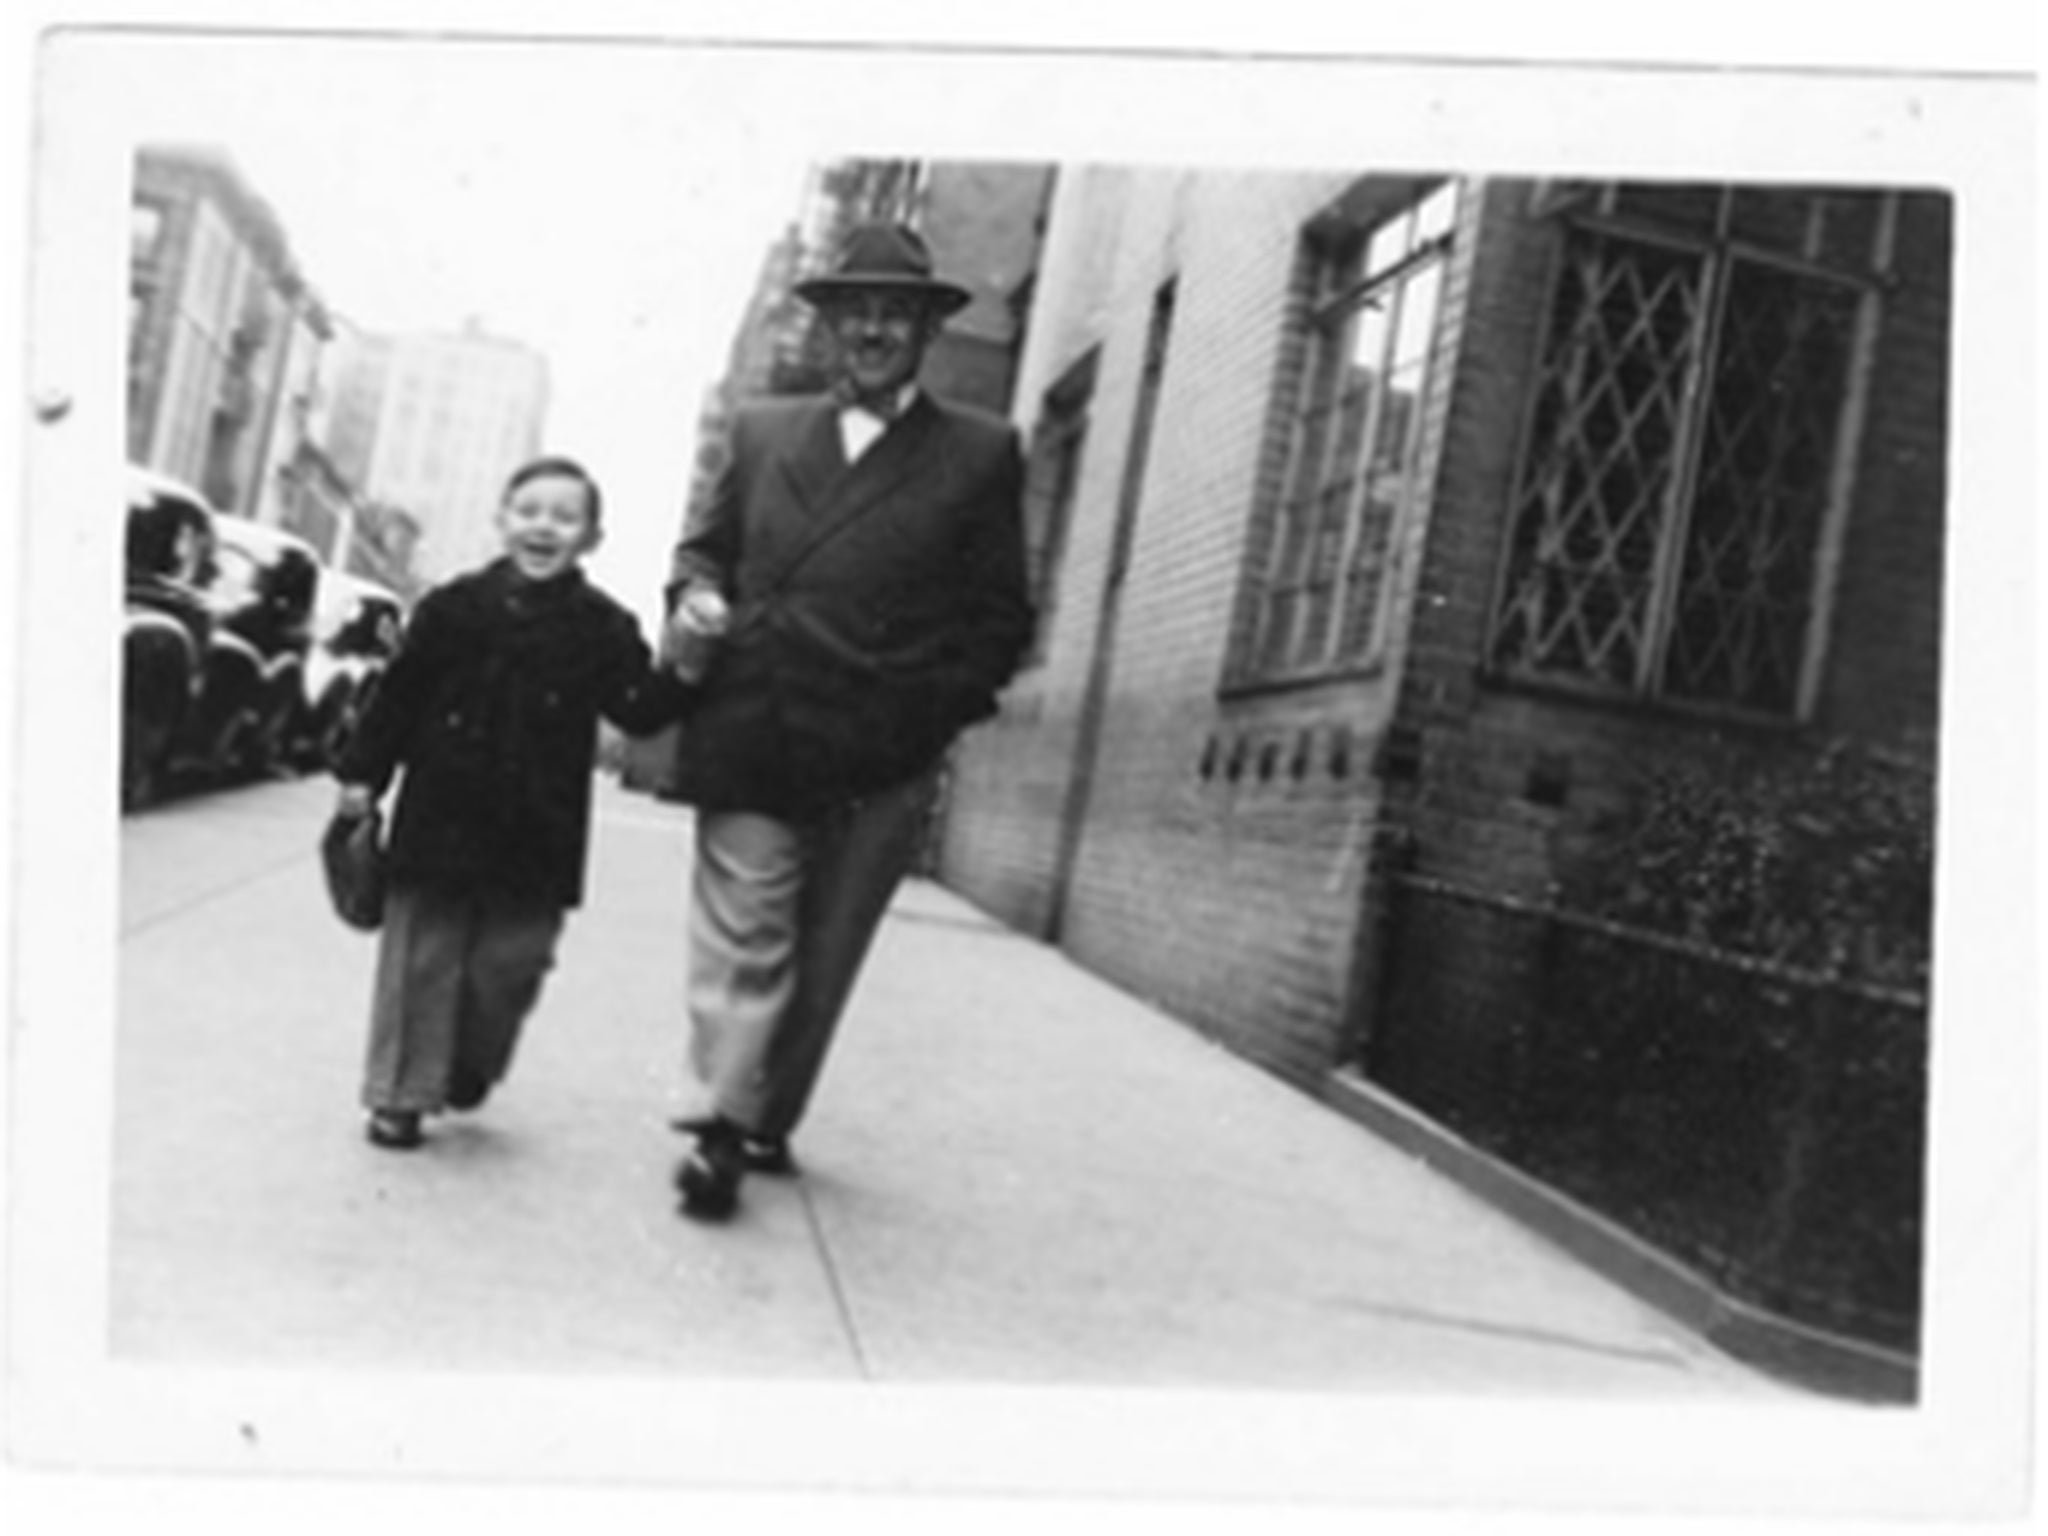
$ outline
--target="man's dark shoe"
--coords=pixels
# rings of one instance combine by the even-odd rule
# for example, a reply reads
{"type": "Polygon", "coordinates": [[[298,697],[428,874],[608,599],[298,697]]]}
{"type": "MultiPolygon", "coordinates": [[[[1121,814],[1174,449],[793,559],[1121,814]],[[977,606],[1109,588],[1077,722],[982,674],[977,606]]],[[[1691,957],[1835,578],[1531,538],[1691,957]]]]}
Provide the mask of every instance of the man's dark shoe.
{"type": "Polygon", "coordinates": [[[451,1110],[467,1112],[480,1107],[489,1096],[492,1085],[476,1074],[457,1068],[451,1072],[444,1094],[445,1103],[451,1110]]]}
{"type": "Polygon", "coordinates": [[[414,1111],[388,1110],[375,1110],[369,1116],[365,1129],[366,1139],[375,1146],[393,1150],[411,1150],[419,1147],[424,1140],[419,1113],[414,1111]]]}
{"type": "MultiPolygon", "coordinates": [[[[772,1174],[784,1179],[797,1171],[797,1154],[788,1149],[788,1137],[756,1137],[752,1131],[733,1126],[733,1133],[739,1137],[739,1154],[750,1174],[772,1174]]],[[[689,1137],[702,1137],[720,1118],[714,1114],[683,1114],[669,1121],[667,1127],[689,1137]]]]}
{"type": "MultiPolygon", "coordinates": [[[[745,1131],[735,1126],[730,1128],[740,1137],[744,1167],[749,1171],[778,1176],[793,1175],[799,1170],[787,1136],[764,1136],[745,1131]]],[[[675,1117],[669,1121],[670,1128],[682,1134],[700,1137],[720,1120],[716,1115],[675,1117]]]]}
{"type": "Polygon", "coordinates": [[[737,1126],[718,1120],[697,1131],[695,1144],[676,1169],[675,1184],[682,1197],[683,1213],[700,1219],[715,1220],[729,1216],[737,1205],[738,1191],[746,1164],[742,1133],[737,1126]]]}
{"type": "Polygon", "coordinates": [[[742,1148],[745,1165],[748,1170],[772,1176],[793,1176],[797,1171],[797,1165],[787,1137],[746,1135],[743,1139],[742,1148]]]}

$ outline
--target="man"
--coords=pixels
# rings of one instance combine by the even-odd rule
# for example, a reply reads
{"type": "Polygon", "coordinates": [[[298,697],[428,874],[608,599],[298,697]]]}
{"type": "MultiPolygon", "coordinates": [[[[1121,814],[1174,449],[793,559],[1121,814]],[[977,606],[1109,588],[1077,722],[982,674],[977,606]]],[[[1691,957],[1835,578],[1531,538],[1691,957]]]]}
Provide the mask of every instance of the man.
{"type": "Polygon", "coordinates": [[[717,1219],[734,1210],[744,1170],[792,1171],[790,1145],[876,926],[916,850],[939,759],[963,727],[991,715],[1031,633],[1020,510],[1022,459],[1014,429],[996,417],[939,401],[916,382],[926,348],[969,292],[937,277],[919,235],[902,225],[862,225],[849,233],[830,271],[796,288],[822,319],[839,382],[828,396],[762,402],[737,414],[726,469],[690,519],[673,557],[666,642],[672,657],[704,650],[707,614],[725,614],[680,743],[675,790],[698,810],[689,935],[690,1058],[699,1102],[675,1123],[694,1139],[675,1176],[686,1214],[717,1219]]]}

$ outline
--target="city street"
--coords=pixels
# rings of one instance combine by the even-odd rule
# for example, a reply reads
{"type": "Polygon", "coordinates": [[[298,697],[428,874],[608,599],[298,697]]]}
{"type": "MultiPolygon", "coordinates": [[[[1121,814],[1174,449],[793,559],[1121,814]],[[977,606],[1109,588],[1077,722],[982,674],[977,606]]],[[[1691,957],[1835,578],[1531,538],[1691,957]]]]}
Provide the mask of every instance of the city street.
{"type": "MultiPolygon", "coordinates": [[[[178,1524],[179,1486],[301,1491],[336,1525],[669,1525],[676,1509],[572,1511],[557,1494],[982,1495],[1079,1529],[1066,1499],[1171,1497],[1174,1536],[1236,1525],[1257,1499],[1348,1521],[1352,1503],[1478,1531],[1496,1510],[1646,1532],[1709,1519],[2007,1519],[2034,1502],[2039,1091],[2026,733],[2012,730],[2007,635],[2024,618],[2026,304],[2032,75],[1998,42],[1753,48],[1576,47],[1458,23],[1448,48],[1361,49],[1327,29],[1012,27],[613,25],[593,9],[556,27],[48,25],[26,39],[23,470],[8,553],[21,662],[6,721],[6,1136],[7,1482],[129,1481],[140,1511],[52,1528],[178,1524]],[[409,870],[582,896],[500,1081],[505,1031],[453,1054],[369,1031],[381,941],[342,922],[322,871],[338,775],[403,782],[409,870]],[[689,1161],[691,878],[703,853],[696,1003],[728,956],[743,992],[785,937],[751,908],[801,884],[802,994],[847,1001],[821,1075],[801,1028],[767,1044],[762,1101],[809,1100],[779,1170],[689,1161]],[[853,806],[842,856],[674,804],[646,786],[713,805],[853,806]],[[938,832],[944,875],[861,892],[862,850],[938,832]],[[944,820],[915,825],[889,788],[938,761],[944,820]],[[844,913],[878,929],[864,968],[841,968],[844,913]],[[613,749],[681,713],[653,752],[613,749]]],[[[423,899],[385,934],[414,1002],[486,943],[524,1003],[547,912],[472,928],[423,899]]]]}
{"type": "Polygon", "coordinates": [[[602,784],[589,905],[576,916],[511,1078],[479,1115],[436,1120],[426,1149],[398,1155],[365,1144],[355,1098],[374,945],[328,913],[314,850],[331,787],[320,780],[263,785],[172,802],[124,820],[110,1341],[117,1358],[218,1364],[724,1376],[776,1380],[1189,1385],[1730,1400],[1798,1395],[1746,1370],[1374,1136],[926,883],[907,888],[885,926],[798,1148],[801,1178],[750,1178],[736,1220],[708,1228],[679,1217],[668,1181],[679,1143],[663,1119],[682,1049],[680,941],[689,820],[684,811],[602,784]]]}

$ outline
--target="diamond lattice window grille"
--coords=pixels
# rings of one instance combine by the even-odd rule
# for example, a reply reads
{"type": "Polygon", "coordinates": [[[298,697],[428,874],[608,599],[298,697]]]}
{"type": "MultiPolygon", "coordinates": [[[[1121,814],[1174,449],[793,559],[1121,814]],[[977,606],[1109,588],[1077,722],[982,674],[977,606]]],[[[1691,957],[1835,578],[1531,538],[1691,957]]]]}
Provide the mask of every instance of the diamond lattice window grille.
{"type": "Polygon", "coordinates": [[[1691,246],[1579,221],[1566,224],[1550,332],[1539,363],[1492,644],[1493,664],[1503,672],[1766,716],[1796,715],[1814,637],[1823,544],[1836,506],[1867,292],[1814,259],[1830,240],[1858,249],[1871,238],[1867,270],[1882,269],[1882,209],[1860,194],[1746,193],[1723,200],[1730,220],[1802,248],[1783,259],[1722,242],[1691,246]]]}
{"type": "Polygon", "coordinates": [[[1876,188],[1587,181],[1533,183],[1532,211],[1540,217],[1558,217],[1606,228],[1611,232],[1668,243],[1674,240],[1701,250],[1720,245],[1747,256],[1806,266],[1817,272],[1858,282],[1883,277],[1891,265],[1889,226],[1896,212],[1897,194],[1876,188]]]}
{"type": "Polygon", "coordinates": [[[1780,714],[1794,709],[1814,599],[1814,564],[1829,503],[1830,478],[1852,351],[1858,297],[1852,289],[1740,263],[1731,274],[1717,370],[1705,411],[1700,465],[1664,679],[1667,694],[1780,714]]]}
{"type": "Polygon", "coordinates": [[[1517,670],[1586,676],[1623,687],[1639,681],[1650,637],[1649,612],[1680,446],[1690,369],[1696,352],[1704,269],[1697,258],[1575,231],[1566,255],[1551,345],[1538,377],[1537,442],[1516,501],[1516,558],[1497,633],[1496,658],[1517,670]]]}

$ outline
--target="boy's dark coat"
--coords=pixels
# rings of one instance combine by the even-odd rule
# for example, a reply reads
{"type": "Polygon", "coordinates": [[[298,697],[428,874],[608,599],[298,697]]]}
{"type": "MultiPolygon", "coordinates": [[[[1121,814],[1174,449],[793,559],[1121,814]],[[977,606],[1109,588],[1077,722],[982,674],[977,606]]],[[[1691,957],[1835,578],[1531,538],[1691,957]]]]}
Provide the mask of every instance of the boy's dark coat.
{"type": "Polygon", "coordinates": [[[711,582],[733,601],[733,621],[681,734],[675,783],[679,797],[706,809],[803,814],[901,782],[930,766],[963,727],[991,714],[1029,639],[1031,620],[1019,506],[1023,466],[1015,433],[1005,421],[919,394],[903,417],[849,467],[840,440],[837,403],[830,397],[758,403],[735,418],[728,466],[678,544],[668,590],[672,600],[691,583],[711,582]]]}
{"type": "Polygon", "coordinates": [[[635,617],[574,570],[544,583],[525,582],[502,560],[437,588],[422,599],[360,725],[336,766],[339,778],[383,791],[400,765],[405,771],[391,827],[388,871],[392,880],[478,886],[576,905],[582,900],[598,715],[637,735],[677,718],[687,694],[674,680],[655,671],[635,617]]]}

